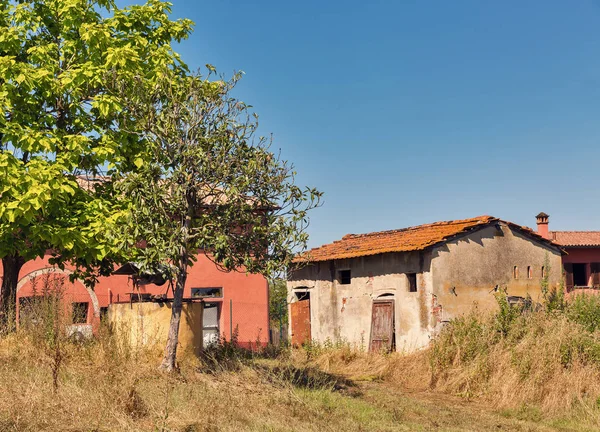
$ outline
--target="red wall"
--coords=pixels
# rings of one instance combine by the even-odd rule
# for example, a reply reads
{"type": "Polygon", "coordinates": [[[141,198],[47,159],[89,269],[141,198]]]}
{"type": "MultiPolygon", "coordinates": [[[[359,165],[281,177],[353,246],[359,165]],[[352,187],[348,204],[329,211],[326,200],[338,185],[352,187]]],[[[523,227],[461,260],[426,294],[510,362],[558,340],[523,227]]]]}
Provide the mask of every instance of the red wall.
{"type": "MultiPolygon", "coordinates": [[[[562,260],[563,263],[586,263],[586,277],[588,281],[588,285],[592,286],[590,263],[595,263],[600,262],[600,248],[566,248],[567,255],[563,255],[562,260]]],[[[574,295],[585,292],[586,293],[592,293],[596,294],[596,289],[591,290],[587,289],[573,289],[570,294],[574,295]]]]}
{"type": "Polygon", "coordinates": [[[568,254],[563,256],[563,263],[567,262],[572,263],[581,263],[600,262],[600,248],[567,248],[566,250],[568,254]]]}
{"type": "MultiPolygon", "coordinates": [[[[259,340],[263,343],[268,341],[269,320],[268,315],[268,284],[264,276],[234,272],[223,272],[205,256],[202,252],[195,263],[189,270],[183,298],[191,298],[191,288],[223,287],[223,297],[219,299],[207,299],[206,301],[221,303],[220,322],[220,332],[229,340],[230,330],[230,306],[233,312],[232,317],[233,329],[238,328],[238,341],[245,346],[259,340]]],[[[106,308],[110,303],[128,302],[134,289],[130,276],[114,275],[113,276],[100,278],[91,294],[80,281],[66,282],[64,296],[66,303],[79,302],[89,302],[88,317],[87,322],[95,328],[100,324],[99,312],[94,309],[94,295],[97,300],[98,308],[106,308]]],[[[40,270],[56,269],[48,263],[48,257],[28,262],[22,268],[19,277],[20,282],[17,294],[17,308],[21,297],[33,296],[35,291],[41,292],[44,277],[40,274],[40,270]]],[[[140,293],[165,294],[169,286],[168,282],[162,286],[148,285],[140,287],[140,293]]],[[[173,297],[170,289],[167,296],[173,297]]],[[[0,267],[0,277],[2,272],[0,267]]]]}

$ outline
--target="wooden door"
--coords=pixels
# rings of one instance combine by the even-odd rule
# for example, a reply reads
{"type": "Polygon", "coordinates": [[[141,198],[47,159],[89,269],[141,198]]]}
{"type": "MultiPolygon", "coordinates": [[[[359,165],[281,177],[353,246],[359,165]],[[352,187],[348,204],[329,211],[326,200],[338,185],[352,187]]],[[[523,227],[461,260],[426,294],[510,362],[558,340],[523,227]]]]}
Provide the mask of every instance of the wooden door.
{"type": "Polygon", "coordinates": [[[311,340],[310,306],[310,299],[293,302],[290,306],[291,310],[291,319],[292,345],[299,346],[311,340]]]}
{"type": "Polygon", "coordinates": [[[384,350],[390,352],[394,347],[394,300],[377,300],[373,302],[370,344],[370,351],[375,352],[384,350]]]}

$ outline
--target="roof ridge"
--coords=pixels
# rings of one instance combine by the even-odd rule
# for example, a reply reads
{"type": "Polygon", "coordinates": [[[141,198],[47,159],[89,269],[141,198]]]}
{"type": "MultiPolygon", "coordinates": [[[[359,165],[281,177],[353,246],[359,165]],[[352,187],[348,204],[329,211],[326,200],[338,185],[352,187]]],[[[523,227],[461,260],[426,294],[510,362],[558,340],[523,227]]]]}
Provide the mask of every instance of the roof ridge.
{"type": "Polygon", "coordinates": [[[600,230],[551,230],[550,233],[600,233],[600,230]]]}
{"type": "Polygon", "coordinates": [[[341,240],[334,241],[333,243],[353,238],[359,238],[376,235],[397,233],[402,232],[430,227],[439,226],[462,224],[470,222],[474,222],[480,220],[484,223],[493,220],[499,220],[498,218],[488,215],[481,215],[472,218],[460,219],[434,222],[412,226],[396,229],[377,231],[367,233],[355,234],[350,233],[343,236],[341,240]]]}

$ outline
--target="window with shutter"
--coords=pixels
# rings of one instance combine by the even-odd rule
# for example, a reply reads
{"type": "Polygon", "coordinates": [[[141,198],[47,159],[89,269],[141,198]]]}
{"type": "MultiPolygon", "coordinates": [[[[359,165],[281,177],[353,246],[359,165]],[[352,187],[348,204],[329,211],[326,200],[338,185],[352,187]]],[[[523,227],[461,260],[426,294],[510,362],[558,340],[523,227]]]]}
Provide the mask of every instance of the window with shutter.
{"type": "Polygon", "coordinates": [[[571,263],[565,263],[564,266],[565,277],[565,281],[566,287],[568,291],[573,289],[574,284],[573,275],[573,264],[571,263]]]}
{"type": "Polygon", "coordinates": [[[592,284],[594,288],[600,288],[600,263],[591,263],[590,266],[592,278],[592,284]]]}

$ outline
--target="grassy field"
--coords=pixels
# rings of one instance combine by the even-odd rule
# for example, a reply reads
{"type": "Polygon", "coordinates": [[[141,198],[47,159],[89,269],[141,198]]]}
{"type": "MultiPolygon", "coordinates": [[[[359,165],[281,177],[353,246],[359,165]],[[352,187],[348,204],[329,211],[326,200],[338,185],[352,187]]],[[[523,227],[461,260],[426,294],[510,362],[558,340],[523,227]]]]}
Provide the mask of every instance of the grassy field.
{"type": "Polygon", "coordinates": [[[487,401],[473,400],[424,389],[428,387],[414,384],[426,354],[413,357],[370,355],[352,350],[348,347],[284,352],[273,358],[270,354],[252,357],[230,352],[218,352],[203,362],[191,357],[181,359],[181,373],[170,376],[157,373],[160,350],[133,351],[105,335],[94,342],[81,345],[65,343],[60,346],[62,362],[60,367],[58,389],[53,390],[52,373],[56,351],[43,348],[38,340],[24,332],[2,337],[0,343],[0,431],[320,431],[551,431],[599,430],[592,417],[571,413],[565,416],[522,405],[514,409],[499,409],[487,401]],[[396,377],[404,374],[413,376],[403,384],[396,377]]]}
{"type": "Polygon", "coordinates": [[[366,353],[343,343],[310,344],[300,349],[275,349],[270,346],[258,353],[250,353],[225,342],[206,350],[201,358],[181,353],[179,373],[169,374],[158,373],[162,347],[135,347],[113,335],[105,325],[93,341],[70,341],[62,330],[67,319],[60,314],[59,300],[50,295],[37,302],[18,331],[0,336],[0,431],[434,431],[600,431],[600,296],[576,298],[567,303],[559,295],[540,310],[512,308],[500,297],[498,312],[482,315],[475,310],[452,321],[436,338],[430,348],[410,355],[366,353]]]}

